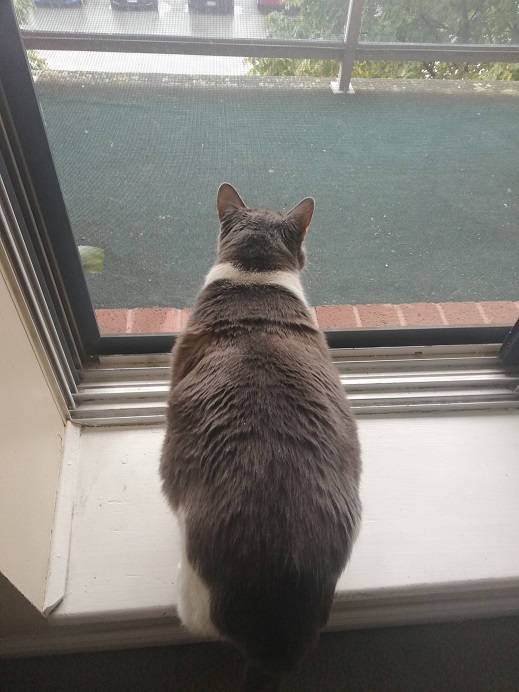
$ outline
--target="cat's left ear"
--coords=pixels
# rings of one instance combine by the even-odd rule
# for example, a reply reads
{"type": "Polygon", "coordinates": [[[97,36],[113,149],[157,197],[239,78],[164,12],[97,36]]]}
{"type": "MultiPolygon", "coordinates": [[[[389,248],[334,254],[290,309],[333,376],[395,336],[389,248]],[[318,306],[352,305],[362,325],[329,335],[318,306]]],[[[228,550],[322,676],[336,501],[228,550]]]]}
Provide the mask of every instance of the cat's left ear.
{"type": "Polygon", "coordinates": [[[224,183],[220,185],[217,195],[217,209],[220,220],[231,210],[235,209],[246,208],[245,204],[238,193],[233,186],[228,183],[224,183]]]}
{"type": "Polygon", "coordinates": [[[296,222],[300,230],[301,235],[300,238],[302,242],[304,239],[314,211],[315,203],[313,198],[306,198],[286,214],[286,218],[290,219],[296,222]]]}

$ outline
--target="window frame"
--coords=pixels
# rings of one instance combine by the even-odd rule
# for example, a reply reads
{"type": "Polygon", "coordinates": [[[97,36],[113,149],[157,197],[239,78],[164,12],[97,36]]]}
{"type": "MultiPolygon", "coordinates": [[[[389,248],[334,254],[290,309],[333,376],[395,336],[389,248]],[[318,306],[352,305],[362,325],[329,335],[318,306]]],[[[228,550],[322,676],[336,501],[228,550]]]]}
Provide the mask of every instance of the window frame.
{"type": "Polygon", "coordinates": [[[506,366],[519,365],[519,319],[505,337],[499,350],[498,357],[502,364],[506,366]]]}
{"type": "MultiPolygon", "coordinates": [[[[19,178],[19,185],[30,192],[28,201],[33,223],[26,223],[26,238],[32,249],[32,258],[57,328],[67,343],[71,355],[76,349],[80,362],[69,354],[69,359],[80,369],[82,364],[103,355],[161,353],[171,350],[176,338],[176,334],[127,334],[104,336],[100,333],[47,137],[43,117],[36,95],[26,53],[12,4],[4,1],[0,6],[0,115],[5,123],[4,134],[12,153],[12,161],[4,161],[3,166],[11,180],[19,178]]],[[[508,364],[519,362],[518,325],[512,335],[510,327],[490,326],[451,326],[324,330],[330,348],[355,348],[477,344],[501,344],[502,361],[508,364]]],[[[5,156],[6,145],[0,134],[0,150],[5,156]]],[[[12,193],[17,199],[21,196],[13,183],[12,193]]]]}
{"type": "MultiPolygon", "coordinates": [[[[73,330],[77,346],[82,359],[96,353],[95,345],[100,335],[70,223],[49,144],[42,114],[36,95],[25,49],[21,39],[12,2],[2,2],[0,6],[0,106],[4,126],[9,129],[5,133],[14,160],[5,162],[10,166],[9,174],[12,182],[18,177],[24,191],[28,191],[32,217],[27,226],[34,249],[39,247],[38,260],[41,269],[46,262],[56,284],[57,295],[53,296],[53,303],[58,299],[63,303],[65,312],[60,321],[66,320],[73,330]]],[[[48,288],[52,280],[48,275],[46,283],[48,288]]],[[[5,147],[5,143],[0,140],[0,146],[5,147]]]]}

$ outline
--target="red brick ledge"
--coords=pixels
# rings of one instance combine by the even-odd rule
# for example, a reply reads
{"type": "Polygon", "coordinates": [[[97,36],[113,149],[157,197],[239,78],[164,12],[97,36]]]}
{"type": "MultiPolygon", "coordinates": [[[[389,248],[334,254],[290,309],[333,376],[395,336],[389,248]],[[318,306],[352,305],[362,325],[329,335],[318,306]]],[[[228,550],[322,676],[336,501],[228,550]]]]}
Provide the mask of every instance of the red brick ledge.
{"type": "MultiPolygon", "coordinates": [[[[318,323],[321,328],[361,328],[403,326],[478,325],[513,325],[519,318],[519,301],[484,301],[480,302],[460,302],[389,304],[343,305],[326,305],[313,308],[318,323]]],[[[174,308],[135,308],[133,309],[99,309],[95,311],[101,333],[105,335],[131,333],[162,333],[183,331],[191,308],[178,309],[174,308]]]]}

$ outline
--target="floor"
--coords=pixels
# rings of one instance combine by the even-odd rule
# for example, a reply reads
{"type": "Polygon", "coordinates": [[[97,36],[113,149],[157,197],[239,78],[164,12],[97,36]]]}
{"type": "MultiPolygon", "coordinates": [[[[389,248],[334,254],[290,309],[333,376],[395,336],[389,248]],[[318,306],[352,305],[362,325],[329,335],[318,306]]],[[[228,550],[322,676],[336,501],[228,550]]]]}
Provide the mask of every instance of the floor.
{"type": "MultiPolygon", "coordinates": [[[[503,618],[491,620],[439,625],[430,625],[324,634],[316,651],[286,681],[283,692],[516,692],[519,688],[519,618],[503,618]]],[[[5,692],[171,692],[233,692],[238,690],[244,664],[238,655],[225,645],[200,644],[171,647],[0,661],[0,678],[5,692]]]]}

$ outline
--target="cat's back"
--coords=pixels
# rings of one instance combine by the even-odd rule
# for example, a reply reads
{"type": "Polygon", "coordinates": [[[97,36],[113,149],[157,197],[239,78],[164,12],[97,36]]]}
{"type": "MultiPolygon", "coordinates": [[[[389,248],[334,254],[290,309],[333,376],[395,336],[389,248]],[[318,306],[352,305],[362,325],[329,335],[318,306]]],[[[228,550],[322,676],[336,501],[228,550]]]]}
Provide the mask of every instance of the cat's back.
{"type": "Polygon", "coordinates": [[[194,493],[205,500],[197,505],[200,526],[213,515],[212,526],[227,522],[231,512],[241,527],[255,523],[254,539],[248,541],[251,551],[270,548],[278,540],[299,545],[301,561],[306,550],[310,562],[337,539],[332,530],[327,536],[311,535],[327,526],[343,523],[348,504],[353,500],[359,472],[359,454],[356,426],[336,371],[328,355],[324,337],[313,323],[308,309],[293,295],[275,286],[243,287],[216,285],[202,294],[187,330],[179,344],[178,358],[197,358],[196,364],[171,389],[169,404],[169,468],[172,490],[179,505],[188,504],[194,493]],[[277,539],[262,531],[257,522],[266,514],[279,522],[277,539]],[[300,526],[307,525],[311,507],[316,511],[305,541],[299,533],[300,526]]]}
{"type": "MultiPolygon", "coordinates": [[[[261,286],[247,287],[222,284],[209,287],[201,295],[187,330],[179,345],[178,359],[197,358],[197,362],[179,382],[173,385],[170,396],[170,410],[175,413],[171,421],[174,428],[183,419],[182,412],[188,417],[190,433],[195,429],[203,436],[192,439],[198,447],[202,438],[207,443],[219,435],[235,437],[235,445],[242,444],[249,448],[279,438],[280,451],[295,445],[301,447],[306,443],[314,448],[319,443],[329,451],[335,443],[339,457],[347,450],[340,447],[356,446],[356,428],[337,373],[328,354],[325,338],[313,322],[309,310],[292,294],[276,286],[261,286]]],[[[207,446],[208,454],[216,453],[211,446],[207,446]]]]}

